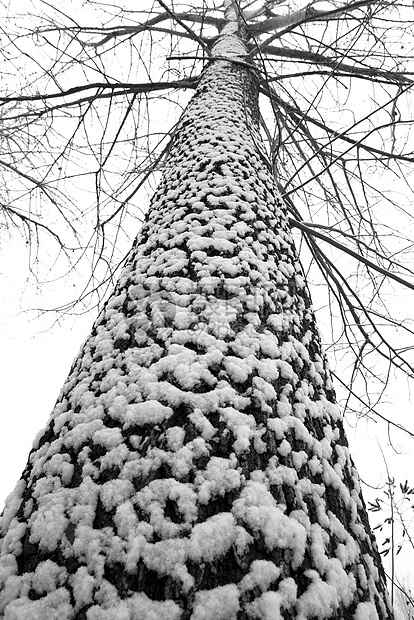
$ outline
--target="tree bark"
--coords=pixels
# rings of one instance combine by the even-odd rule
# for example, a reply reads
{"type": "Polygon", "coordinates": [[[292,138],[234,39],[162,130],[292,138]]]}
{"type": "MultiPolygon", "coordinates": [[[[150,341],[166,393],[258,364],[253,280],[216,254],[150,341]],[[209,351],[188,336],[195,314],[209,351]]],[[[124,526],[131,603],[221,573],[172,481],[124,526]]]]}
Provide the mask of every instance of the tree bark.
{"type": "Polygon", "coordinates": [[[290,234],[286,209],[277,191],[259,131],[256,74],[242,62],[247,52],[232,20],[213,47],[211,60],[173,138],[161,183],[152,201],[149,215],[117,285],[72,368],[46,430],[39,437],[15,491],[9,497],[1,522],[0,614],[7,620],[113,620],[278,620],[389,620],[391,615],[380,558],[368,522],[358,476],[351,459],[305,283],[290,234]]]}

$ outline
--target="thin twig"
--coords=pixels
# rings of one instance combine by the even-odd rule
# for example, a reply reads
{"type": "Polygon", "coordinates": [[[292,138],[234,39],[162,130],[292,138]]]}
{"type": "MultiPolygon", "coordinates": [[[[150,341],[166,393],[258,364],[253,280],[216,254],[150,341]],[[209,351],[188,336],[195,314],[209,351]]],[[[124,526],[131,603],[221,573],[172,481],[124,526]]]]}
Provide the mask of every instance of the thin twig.
{"type": "Polygon", "coordinates": [[[315,230],[301,222],[300,222],[291,218],[289,220],[291,226],[298,228],[304,232],[321,239],[325,241],[350,255],[351,256],[362,262],[367,266],[384,275],[413,290],[414,290],[414,285],[406,280],[374,263],[368,259],[334,239],[320,232],[315,230]]]}
{"type": "Polygon", "coordinates": [[[210,52],[209,48],[203,40],[176,15],[172,10],[168,8],[162,0],[156,0],[172,18],[185,30],[191,35],[192,39],[196,40],[204,50],[208,56],[210,52]]]}

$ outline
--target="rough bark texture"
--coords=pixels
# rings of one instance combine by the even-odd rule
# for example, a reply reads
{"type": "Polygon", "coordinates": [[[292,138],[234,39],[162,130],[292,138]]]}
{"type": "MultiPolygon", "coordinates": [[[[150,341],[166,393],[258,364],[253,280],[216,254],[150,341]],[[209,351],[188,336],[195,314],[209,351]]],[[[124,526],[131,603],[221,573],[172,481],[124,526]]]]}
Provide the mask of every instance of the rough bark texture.
{"type": "MultiPolygon", "coordinates": [[[[258,124],[257,92],[253,73],[235,61],[213,61],[207,69],[177,131],[161,185],[153,199],[148,219],[116,288],[74,364],[46,430],[39,436],[21,480],[9,499],[2,519],[0,612],[6,620],[243,620],[250,619],[277,620],[383,620],[391,618],[379,556],[369,527],[357,475],[349,453],[309,299],[289,231],[286,214],[264,155],[258,124]]],[[[223,34],[212,54],[233,57],[246,53],[236,34],[223,34]]]]}

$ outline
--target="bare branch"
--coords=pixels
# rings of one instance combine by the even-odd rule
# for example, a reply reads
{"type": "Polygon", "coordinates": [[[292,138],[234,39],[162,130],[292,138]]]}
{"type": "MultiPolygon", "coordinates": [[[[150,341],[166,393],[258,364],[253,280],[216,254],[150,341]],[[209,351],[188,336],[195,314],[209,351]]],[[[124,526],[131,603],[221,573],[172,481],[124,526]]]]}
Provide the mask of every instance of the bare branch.
{"type": "MultiPolygon", "coordinates": [[[[359,0],[334,9],[325,11],[319,11],[313,8],[310,4],[303,9],[285,16],[274,16],[256,25],[252,25],[251,29],[255,34],[259,34],[280,28],[284,28],[283,34],[287,31],[306,22],[336,20],[358,9],[377,4],[377,0],[359,0]]],[[[275,39],[280,37],[282,33],[276,33],[263,43],[262,49],[271,43],[275,39]]]]}
{"type": "MultiPolygon", "coordinates": [[[[109,28],[95,27],[85,27],[76,29],[71,27],[65,29],[61,28],[49,28],[41,30],[42,33],[51,32],[58,30],[75,31],[78,35],[86,33],[96,34],[103,33],[106,29],[111,31],[97,42],[87,42],[77,39],[84,46],[97,48],[116,38],[128,36],[134,36],[146,31],[157,31],[173,33],[179,36],[187,36],[194,40],[196,35],[183,23],[186,21],[193,23],[203,23],[214,26],[219,30],[225,21],[208,15],[203,16],[198,14],[173,12],[166,6],[166,13],[158,14],[143,24],[135,26],[122,26],[109,28]],[[185,29],[184,33],[166,29],[156,28],[156,24],[166,21],[171,19],[176,21],[185,29]]],[[[198,41],[202,43],[202,47],[205,48],[205,42],[200,36],[198,41]]]]}
{"type": "Polygon", "coordinates": [[[162,82],[141,84],[123,83],[108,83],[106,82],[87,84],[81,86],[73,87],[59,93],[29,95],[0,97],[0,101],[4,103],[30,101],[43,101],[56,98],[67,97],[77,93],[92,89],[113,91],[118,90],[124,90],[128,92],[143,93],[152,92],[160,90],[182,88],[194,88],[198,78],[191,77],[186,79],[169,82],[162,82]]]}
{"type": "Polygon", "coordinates": [[[207,55],[210,55],[210,49],[202,39],[195,32],[191,30],[177,14],[169,9],[162,0],[156,0],[172,18],[174,20],[180,25],[182,26],[184,30],[188,32],[193,39],[198,42],[207,55]]]}
{"type": "MultiPolygon", "coordinates": [[[[413,84],[414,80],[408,76],[412,74],[404,72],[384,71],[374,67],[361,67],[344,63],[339,58],[331,58],[327,55],[298,49],[294,50],[289,48],[272,46],[269,45],[261,49],[262,53],[271,54],[285,58],[303,60],[307,62],[329,67],[336,73],[352,76],[358,75],[365,76],[370,78],[377,77],[385,79],[390,83],[405,84],[413,84]]],[[[272,60],[266,57],[266,61],[269,62],[272,60]]]]}

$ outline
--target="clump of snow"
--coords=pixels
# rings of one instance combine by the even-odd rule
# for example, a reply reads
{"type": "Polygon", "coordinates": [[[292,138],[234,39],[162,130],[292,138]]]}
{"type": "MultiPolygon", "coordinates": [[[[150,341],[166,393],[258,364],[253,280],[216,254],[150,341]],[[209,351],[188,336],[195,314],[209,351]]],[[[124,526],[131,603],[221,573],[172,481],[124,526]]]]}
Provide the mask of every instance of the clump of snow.
{"type": "Polygon", "coordinates": [[[27,597],[30,589],[30,575],[22,576],[23,577],[17,576],[18,571],[17,562],[13,556],[9,555],[4,558],[1,565],[0,580],[0,614],[6,609],[10,603],[23,597],[27,597]],[[14,561],[9,561],[9,559],[14,561]]]}
{"type": "Polygon", "coordinates": [[[104,608],[100,605],[95,605],[89,608],[87,612],[87,620],[114,620],[116,617],[116,620],[132,620],[131,614],[127,604],[125,601],[117,600],[114,605],[108,608],[104,608]]]}
{"type": "Polygon", "coordinates": [[[39,594],[51,592],[65,583],[68,576],[66,569],[58,565],[49,559],[38,564],[33,576],[32,587],[39,594]]]}
{"type": "Polygon", "coordinates": [[[189,558],[196,562],[211,562],[226,555],[230,548],[235,543],[242,528],[236,525],[234,517],[229,513],[220,513],[211,517],[202,523],[195,525],[191,533],[189,551],[189,558]]]}
{"type": "Polygon", "coordinates": [[[92,437],[92,441],[96,444],[100,445],[110,450],[120,445],[124,440],[121,432],[119,428],[101,428],[94,433],[92,437]]]}
{"type": "Polygon", "coordinates": [[[251,359],[242,360],[239,358],[229,356],[225,358],[224,362],[226,370],[230,378],[237,383],[244,383],[248,378],[252,371],[252,363],[251,359]]]}
{"type": "Polygon", "coordinates": [[[171,407],[167,407],[156,400],[146,400],[148,401],[128,405],[125,415],[124,422],[124,428],[129,428],[132,426],[140,426],[146,424],[151,424],[155,425],[160,423],[167,419],[172,415],[173,411],[171,407]]]}
{"type": "Polygon", "coordinates": [[[14,489],[7,497],[5,501],[5,505],[3,513],[0,517],[0,532],[6,533],[12,520],[13,520],[17,513],[20,507],[23,495],[26,485],[24,480],[20,479],[17,483],[14,489]]]}
{"type": "Polygon", "coordinates": [[[241,591],[250,590],[259,587],[262,591],[266,591],[269,587],[271,583],[277,580],[281,573],[281,569],[272,562],[265,560],[254,560],[250,567],[250,571],[241,581],[238,586],[241,591]]]}
{"type": "Polygon", "coordinates": [[[256,482],[248,481],[239,498],[233,503],[233,513],[237,519],[247,524],[248,528],[263,536],[265,544],[270,551],[276,548],[290,550],[291,562],[294,568],[300,565],[305,554],[307,533],[305,528],[295,519],[286,516],[271,494],[264,485],[256,482]]]}
{"type": "Polygon", "coordinates": [[[153,544],[145,544],[142,553],[142,557],[147,567],[161,575],[166,575],[171,574],[174,569],[179,565],[185,567],[185,562],[187,558],[189,544],[187,539],[171,538],[170,539],[162,540],[153,544]]]}
{"type": "Polygon", "coordinates": [[[292,462],[296,470],[299,471],[306,463],[308,459],[308,455],[302,450],[300,451],[292,451],[291,455],[292,459],[292,462]]]}
{"type": "Polygon", "coordinates": [[[197,429],[201,434],[202,438],[208,441],[215,435],[217,431],[208,419],[202,412],[201,410],[196,408],[189,416],[190,421],[194,424],[197,429]]]}
{"type": "Polygon", "coordinates": [[[118,446],[110,450],[104,454],[101,458],[100,470],[115,468],[117,467],[121,469],[124,464],[128,458],[130,452],[124,442],[118,446]]]}
{"type": "Polygon", "coordinates": [[[195,596],[195,603],[191,620],[237,620],[237,615],[240,608],[239,599],[239,592],[237,586],[232,584],[224,585],[212,589],[197,592],[195,596]]]}
{"type": "Polygon", "coordinates": [[[198,499],[202,504],[206,504],[217,496],[224,495],[228,492],[236,489],[240,487],[242,482],[240,472],[234,468],[234,464],[232,464],[231,460],[218,457],[212,457],[207,465],[206,469],[198,472],[195,481],[195,486],[198,487],[198,499]]]}
{"type": "Polygon", "coordinates": [[[93,593],[95,585],[95,580],[93,576],[89,574],[85,566],[81,566],[70,578],[73,594],[75,601],[75,611],[77,611],[84,606],[93,603],[93,593]]]}
{"type": "Polygon", "coordinates": [[[279,376],[278,363],[276,360],[270,359],[263,359],[257,362],[258,373],[265,381],[269,382],[273,382],[277,380],[279,376]]]}
{"type": "Polygon", "coordinates": [[[134,536],[136,531],[138,528],[138,518],[131,501],[125,501],[117,507],[114,519],[115,524],[117,529],[118,535],[125,539],[129,539],[129,536],[134,536]]]}
{"type": "Polygon", "coordinates": [[[357,607],[354,616],[354,620],[379,620],[375,605],[371,600],[367,602],[360,602],[357,607]]]}
{"type": "Polygon", "coordinates": [[[278,453],[282,456],[285,457],[292,452],[292,448],[290,443],[285,439],[283,439],[281,443],[279,445],[277,449],[278,453]]]}
{"type": "Polygon", "coordinates": [[[347,598],[346,596],[335,583],[331,584],[321,579],[320,575],[314,569],[308,569],[305,574],[311,581],[307,588],[297,600],[297,609],[298,611],[297,620],[307,620],[314,617],[329,618],[338,609],[343,595],[347,598]]]}
{"type": "Polygon", "coordinates": [[[46,551],[54,551],[62,538],[65,530],[68,524],[68,519],[66,515],[65,496],[64,489],[59,493],[57,492],[48,496],[47,501],[43,501],[40,509],[32,515],[30,522],[31,530],[30,540],[34,543],[38,543],[40,548],[46,551]]]}
{"type": "Polygon", "coordinates": [[[250,603],[246,606],[249,616],[258,620],[283,620],[281,609],[291,606],[295,599],[295,594],[289,597],[285,596],[285,597],[278,591],[269,591],[262,594],[262,595],[250,603]]]}
{"type": "MultiPolygon", "coordinates": [[[[178,604],[172,601],[154,601],[150,599],[143,593],[137,593],[128,598],[127,604],[131,614],[131,620],[138,618],[141,620],[180,620],[182,615],[182,611],[178,604]]],[[[117,613],[111,620],[118,619],[117,613]]]]}
{"type": "Polygon", "coordinates": [[[254,431],[256,430],[256,422],[254,416],[242,413],[232,407],[226,407],[224,408],[220,408],[220,416],[231,430],[236,439],[233,445],[234,450],[237,455],[249,449],[251,439],[254,435],[254,431]]]}
{"type": "Polygon", "coordinates": [[[283,331],[283,318],[281,314],[271,314],[267,319],[267,324],[271,327],[277,332],[279,332],[283,331]]]}
{"type": "Polygon", "coordinates": [[[66,588],[61,587],[38,600],[31,600],[26,596],[22,596],[15,600],[9,603],[4,615],[4,620],[61,620],[65,618],[71,618],[73,614],[69,593],[66,588]]]}
{"type": "Polygon", "coordinates": [[[277,399],[277,395],[273,384],[258,376],[254,376],[252,382],[254,395],[263,403],[263,405],[267,402],[273,402],[277,399]]]}
{"type": "Polygon", "coordinates": [[[310,459],[309,459],[307,464],[312,476],[316,476],[316,475],[321,473],[322,471],[322,464],[319,458],[315,455],[310,459]]]}
{"type": "Polygon", "coordinates": [[[166,430],[165,435],[166,433],[167,442],[169,449],[173,451],[176,451],[183,447],[184,443],[185,431],[183,428],[175,426],[176,427],[171,427],[166,430]]]}
{"type": "Polygon", "coordinates": [[[88,422],[78,424],[65,434],[64,439],[64,445],[68,448],[72,448],[77,451],[83,444],[88,442],[92,437],[96,431],[103,429],[103,421],[100,419],[96,419],[88,422]]]}
{"type": "Polygon", "coordinates": [[[130,481],[126,480],[115,479],[105,482],[100,488],[100,498],[105,510],[109,511],[113,508],[121,504],[132,496],[135,492],[134,486],[130,481]]]}

